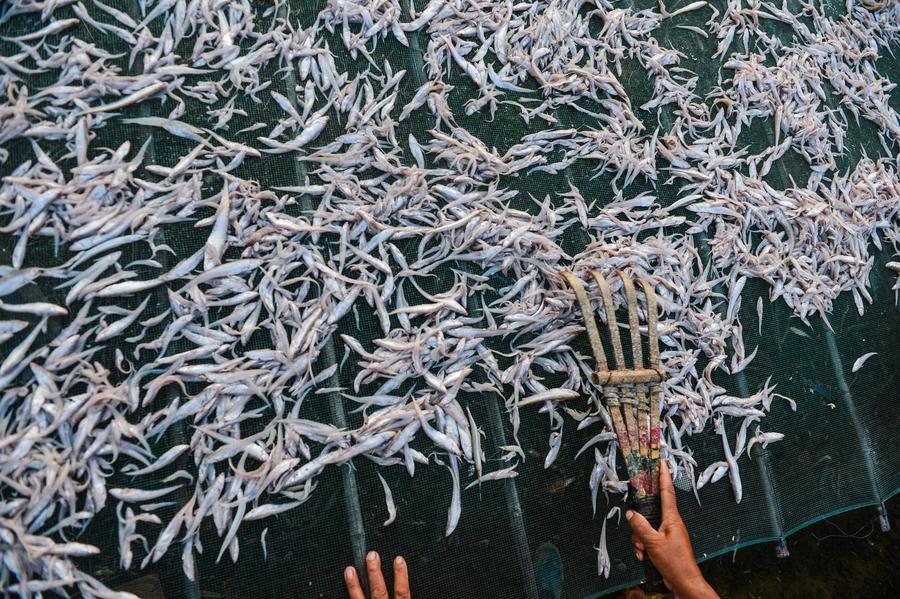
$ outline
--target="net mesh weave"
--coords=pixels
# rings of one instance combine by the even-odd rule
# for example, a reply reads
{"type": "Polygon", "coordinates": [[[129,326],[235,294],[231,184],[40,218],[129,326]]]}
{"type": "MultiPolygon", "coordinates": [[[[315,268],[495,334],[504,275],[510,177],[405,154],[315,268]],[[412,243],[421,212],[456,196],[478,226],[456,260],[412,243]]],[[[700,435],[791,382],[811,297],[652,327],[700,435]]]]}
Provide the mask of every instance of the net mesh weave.
{"type": "MultiPolygon", "coordinates": [[[[575,460],[575,452],[595,431],[568,431],[559,457],[548,471],[542,468],[547,439],[546,421],[534,413],[525,415],[518,438],[528,454],[518,478],[464,492],[461,525],[449,539],[444,534],[451,479],[445,468],[424,468],[413,479],[394,469],[380,469],[365,459],[324,473],[310,502],[275,519],[247,523],[240,528],[241,554],[238,563],[214,562],[218,547],[208,529],[208,549],[198,558],[196,583],[183,578],[178,550],[147,569],[159,575],[166,597],[333,597],[342,595],[341,566],[359,561],[354,547],[377,548],[385,558],[402,553],[409,561],[414,594],[425,597],[528,597],[528,561],[540,544],[550,541],[562,552],[566,597],[596,596],[639,581],[643,571],[631,552],[628,525],[611,519],[607,531],[612,567],[608,580],[597,577],[595,549],[602,521],[592,518],[587,484],[592,463],[587,454],[575,460]],[[397,503],[399,521],[386,529],[383,492],[375,470],[387,479],[397,503]],[[267,558],[258,538],[266,528],[267,558]]],[[[780,392],[797,401],[796,413],[778,403],[764,422],[767,429],[785,433],[785,440],[764,449],[754,448],[752,460],[742,462],[744,500],[736,505],[726,482],[701,489],[699,505],[688,492],[679,493],[679,504],[700,559],[753,543],[776,540],[835,512],[882,503],[900,488],[900,407],[896,401],[900,356],[895,350],[900,318],[883,264],[891,258],[883,253],[877,257],[872,283],[873,303],[860,318],[849,295],[839,298],[830,319],[834,333],[818,322],[808,336],[798,335],[789,309],[782,302],[766,303],[761,333],[757,333],[756,298],[767,294],[766,285],[752,280],[745,289],[741,316],[747,348],[759,347],[758,355],[741,377],[721,378],[728,391],[739,396],[760,388],[770,376],[780,392]],[[877,350],[879,357],[851,375],[849,366],[858,355],[877,350]]],[[[519,208],[535,210],[528,198],[567,192],[571,182],[600,207],[612,199],[608,176],[594,178],[590,165],[578,163],[559,175],[501,177],[501,186],[522,191],[519,208]]],[[[470,85],[460,77],[451,98],[460,125],[500,152],[542,124],[532,122],[529,131],[510,107],[500,106],[492,122],[481,112],[466,117],[462,106],[471,95],[470,85]]],[[[115,587],[147,572],[118,570],[114,515],[109,508],[95,519],[84,536],[104,549],[101,555],[83,561],[85,569],[115,587]]],[[[688,55],[684,65],[699,74],[701,88],[715,84],[718,62],[704,59],[715,51],[715,42],[682,30],[662,29],[656,38],[688,55]]],[[[266,187],[303,184],[304,167],[290,154],[249,161],[239,174],[266,187]]],[[[494,459],[511,434],[501,406],[493,399],[466,402],[486,431],[485,450],[494,459]]],[[[412,74],[401,84],[401,94],[408,100],[419,84],[414,71],[421,68],[421,43],[407,48],[385,39],[372,55],[412,74]]],[[[172,264],[200,248],[205,240],[190,224],[163,226],[159,240],[176,250],[172,264]]],[[[149,148],[148,162],[170,164],[194,147],[191,141],[156,134],[149,148]]],[[[246,117],[236,117],[232,129],[277,120],[280,109],[264,94],[261,102],[238,98],[246,117]]],[[[101,129],[93,147],[116,147],[126,138],[137,148],[149,135],[147,129],[114,123],[101,129]]],[[[870,144],[872,126],[865,122],[849,131],[846,164],[879,151],[870,144]]],[[[325,397],[308,400],[304,417],[335,422],[338,417],[359,425],[361,415],[338,413],[325,397]]],[[[715,435],[697,435],[688,442],[701,465],[721,458],[721,440],[715,435]]],[[[339,332],[357,337],[366,345],[379,334],[373,315],[360,314],[359,323],[344,318],[339,332]]],[[[650,96],[646,75],[637,64],[621,78],[635,106],[650,96]]],[[[308,26],[321,8],[305,0],[290,1],[291,19],[308,26]]],[[[431,125],[427,116],[415,114],[398,128],[398,140],[411,132],[421,138],[431,125]]],[[[60,292],[44,286],[24,290],[16,301],[61,301],[60,292]]],[[[590,127],[586,114],[560,109],[558,127],[590,127]]],[[[330,44],[340,66],[351,72],[366,66],[346,55],[338,39],[330,44]]],[[[271,68],[272,88],[290,95],[294,80],[271,68]]],[[[663,206],[677,198],[676,187],[660,181],[654,190],[663,206]]],[[[45,252],[29,249],[32,264],[60,262],[49,243],[45,252]]],[[[572,229],[562,242],[567,252],[580,249],[587,237],[572,229]]],[[[205,126],[204,107],[190,105],[184,121],[205,126]]],[[[3,26],[9,31],[33,31],[33,19],[22,17],[3,26]]],[[[165,308],[165,292],[162,288],[152,299],[146,317],[165,308]]],[[[786,187],[790,165],[767,178],[775,187],[786,187]]],[[[112,52],[128,52],[122,43],[111,37],[95,41],[112,52]]],[[[160,443],[161,448],[184,440],[187,431],[172,430],[160,443]]],[[[31,154],[27,142],[17,141],[7,145],[13,156],[31,154]]],[[[340,123],[333,119],[322,137],[331,139],[344,132],[340,123]]],[[[122,116],[147,116],[151,110],[145,102],[122,116]]],[[[900,66],[883,64],[881,70],[900,82],[900,66]]],[[[339,372],[341,385],[351,381],[355,373],[351,364],[339,372]]],[[[764,148],[770,141],[761,130],[749,139],[764,148]]],[[[144,249],[125,250],[122,261],[143,257],[144,249]]],[[[639,178],[628,193],[654,189],[639,178]]],[[[34,76],[34,88],[48,84],[47,74],[34,76]]],[[[425,284],[428,291],[441,291],[444,280],[425,284]]],[[[703,26],[701,17],[690,17],[683,22],[703,26]]],[[[13,240],[3,239],[3,253],[11,251],[13,240]]],[[[14,158],[0,168],[2,175],[17,162],[14,158]]],[[[336,335],[333,356],[344,351],[336,335]]],[[[132,13],[136,6],[110,3],[132,13]]],[[[112,347],[97,359],[112,359],[112,347]]],[[[509,283],[496,276],[497,290],[509,283]]],[[[256,348],[266,347],[265,340],[255,339],[256,348]]]]}

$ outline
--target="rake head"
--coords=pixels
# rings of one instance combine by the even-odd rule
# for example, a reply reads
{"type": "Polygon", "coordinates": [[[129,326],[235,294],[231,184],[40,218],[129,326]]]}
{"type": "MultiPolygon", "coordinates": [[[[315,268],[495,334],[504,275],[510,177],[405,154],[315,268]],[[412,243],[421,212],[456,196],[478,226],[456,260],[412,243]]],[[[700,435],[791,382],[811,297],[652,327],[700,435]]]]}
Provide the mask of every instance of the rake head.
{"type": "Polygon", "coordinates": [[[627,368],[610,286],[603,275],[594,269],[589,271],[599,289],[605,312],[613,353],[612,369],[606,357],[588,296],[582,281],[572,272],[561,273],[573,291],[581,309],[596,365],[593,376],[596,383],[602,387],[604,402],[610,414],[618,441],[629,475],[629,483],[635,500],[659,494],[659,420],[658,397],[665,374],[659,363],[659,352],[656,296],[652,285],[643,279],[639,280],[647,302],[648,360],[644,362],[640,335],[637,296],[633,282],[623,273],[618,273],[626,296],[633,368],[627,368]]]}

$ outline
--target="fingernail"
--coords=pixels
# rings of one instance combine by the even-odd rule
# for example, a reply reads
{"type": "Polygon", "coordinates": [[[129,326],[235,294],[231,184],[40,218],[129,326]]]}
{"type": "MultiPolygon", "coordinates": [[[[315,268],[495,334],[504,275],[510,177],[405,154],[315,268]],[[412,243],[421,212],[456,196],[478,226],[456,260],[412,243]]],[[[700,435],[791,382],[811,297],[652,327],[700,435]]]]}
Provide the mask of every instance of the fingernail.
{"type": "Polygon", "coordinates": [[[345,578],[348,582],[352,582],[355,578],[355,569],[351,566],[349,566],[345,568],[344,574],[345,578]]]}
{"type": "Polygon", "coordinates": [[[399,566],[404,564],[404,559],[403,557],[398,555],[395,559],[395,564],[399,566]]]}
{"type": "Polygon", "coordinates": [[[366,559],[371,562],[375,562],[378,558],[378,554],[375,551],[371,551],[367,553],[366,559]]]}
{"type": "Polygon", "coordinates": [[[625,514],[626,520],[630,520],[633,516],[633,514],[632,510],[627,510],[625,514]]]}

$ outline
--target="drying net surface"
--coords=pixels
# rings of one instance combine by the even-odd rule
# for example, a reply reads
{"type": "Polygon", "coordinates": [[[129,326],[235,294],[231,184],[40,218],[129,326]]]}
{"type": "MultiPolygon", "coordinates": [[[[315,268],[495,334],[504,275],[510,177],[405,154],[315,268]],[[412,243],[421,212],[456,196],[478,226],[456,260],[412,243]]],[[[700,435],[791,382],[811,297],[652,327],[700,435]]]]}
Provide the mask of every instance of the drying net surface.
{"type": "MultiPolygon", "coordinates": [[[[803,132],[804,120],[795,112],[807,107],[786,103],[767,107],[772,98],[790,98],[790,82],[772,93],[759,92],[754,108],[761,116],[746,123],[734,148],[758,155],[776,146],[790,132],[798,140],[756,178],[744,166],[719,177],[762,181],[799,203],[784,208],[787,219],[804,219],[810,210],[802,190],[816,167],[830,178],[894,181],[886,200],[874,192],[849,209],[840,189],[823,201],[834,209],[816,222],[825,237],[865,213],[866,205],[894,205],[878,214],[873,236],[882,241],[880,250],[865,238],[864,268],[847,276],[861,281],[872,301],[860,299],[854,282],[821,292],[830,326],[816,312],[818,305],[802,304],[816,288],[791,300],[772,294],[779,284],[777,274],[769,282],[735,270],[734,225],[754,218],[753,209],[728,212],[736,207],[753,205],[758,189],[749,183],[721,202],[707,194],[706,209],[690,210],[691,202],[666,212],[667,207],[684,198],[691,176],[670,179],[670,169],[680,168],[657,152],[644,153],[652,137],[659,144],[682,116],[677,102],[658,106],[653,85],[687,84],[700,101],[726,79],[716,97],[720,107],[728,104],[731,77],[745,77],[748,87],[756,73],[722,67],[732,52],[744,55],[740,28],[724,57],[713,57],[721,40],[707,24],[710,8],[660,20],[656,3],[540,2],[524,10],[512,3],[447,2],[455,11],[405,30],[378,23],[408,23],[439,2],[207,3],[205,36],[220,36],[233,22],[251,22],[256,31],[267,31],[279,19],[289,23],[299,50],[286,62],[256,53],[252,35],[234,39],[235,55],[224,59],[211,76],[188,72],[180,85],[170,85],[164,102],[159,95],[116,111],[90,132],[88,159],[131,145],[118,160],[132,160],[146,144],[132,172],[163,187],[182,177],[145,169],[148,164],[172,167],[199,145],[153,125],[123,122],[127,118],[167,117],[178,102],[185,104],[178,119],[197,128],[212,128],[211,110],[237,109],[226,128],[213,131],[227,139],[263,149],[257,140],[290,115],[270,93],[276,91],[299,113],[304,111],[304,91],[320,54],[332,55],[337,72],[359,80],[361,89],[373,72],[384,80],[405,70],[406,74],[386,92],[347,94],[347,103],[360,101],[356,116],[395,94],[366,117],[380,123],[395,119],[426,82],[439,79],[430,98],[379,140],[377,152],[390,154],[397,172],[353,166],[361,189],[343,189],[331,199],[319,193],[281,192],[277,188],[328,184],[328,173],[346,168],[327,156],[305,158],[343,136],[366,129],[358,123],[351,133],[348,112],[325,111],[326,125],[310,146],[297,151],[246,157],[233,171],[231,224],[223,263],[243,259],[252,242],[265,241],[266,232],[257,232],[262,213],[274,205],[282,216],[264,225],[297,234],[294,243],[312,247],[332,265],[342,256],[364,269],[344,271],[346,277],[375,273],[378,285],[385,285],[372,262],[348,252],[340,221],[335,232],[316,236],[314,215],[322,202],[333,201],[347,214],[345,230],[361,222],[352,215],[364,203],[381,199],[377,214],[392,226],[417,220],[433,226],[441,208],[466,192],[484,194],[493,214],[504,215],[488,225],[513,236],[536,231],[556,247],[512,243],[515,250],[493,261],[490,257],[451,262],[405,286],[411,306],[429,302],[425,295],[450,291],[461,282],[482,290],[468,293],[468,314],[478,314],[528,275],[534,280],[497,304],[520,316],[523,323],[484,343],[501,360],[499,370],[521,365],[521,355],[536,350],[526,345],[542,331],[527,329],[528,317],[545,310],[543,303],[523,299],[532,285],[546,285],[544,273],[515,267],[559,249],[556,270],[582,265],[639,273],[675,272],[660,265],[682,255],[688,273],[720,293],[693,310],[709,319],[692,321],[676,304],[689,293],[658,281],[669,306],[662,316],[665,351],[676,352],[678,327],[690,329],[688,354],[698,373],[709,367],[710,356],[725,355],[733,368],[734,335],[758,352],[739,373],[711,365],[708,390],[736,399],[767,392],[766,414],[750,423],[746,436],[762,431],[784,433],[783,441],[757,444],[738,458],[742,496],[737,503],[729,472],[693,493],[690,480],[723,458],[723,437],[714,431],[714,419],[722,423],[732,452],[743,417],[711,416],[678,440],[680,452],[698,464],[692,473],[679,463],[679,502],[699,559],[755,542],[775,541],[833,512],[881,504],[900,488],[898,392],[900,316],[896,308],[896,275],[885,265],[894,258],[898,199],[896,115],[882,123],[854,117],[849,92],[824,81],[819,110],[843,111],[837,127],[844,137],[842,152],[825,149],[834,131],[803,132]],[[616,83],[594,81],[596,99],[621,98],[619,87],[643,125],[601,119],[610,114],[610,104],[587,100],[577,106],[560,101],[524,117],[546,100],[579,95],[563,82],[541,83],[528,72],[519,80],[502,71],[496,47],[482,48],[483,32],[470,11],[501,17],[507,8],[515,16],[505,34],[513,39],[523,27],[541,43],[564,47],[567,27],[584,27],[623,52],[616,83]],[[424,148],[426,167],[451,173],[439,184],[453,187],[456,172],[477,182],[454,193],[429,190],[431,204],[417,200],[417,185],[436,185],[402,172],[402,164],[417,165],[408,141],[411,134],[424,148]],[[488,98],[464,70],[476,54],[520,90],[488,98]],[[510,157],[507,150],[542,132],[584,131],[589,141],[538,145],[510,157]],[[724,310],[731,309],[743,327],[726,335],[727,348],[703,347],[702,324],[733,327],[724,310]],[[631,53],[629,36],[654,37],[661,52],[656,61],[646,47],[631,53]],[[444,122],[439,132],[455,141],[441,145],[434,110],[447,110],[460,130],[451,132],[444,122]],[[219,80],[228,62],[254,56],[231,71],[222,89],[204,89],[203,80],[219,80]],[[791,115],[777,134],[767,114],[791,115]],[[850,367],[861,354],[878,353],[855,373],[850,367]],[[667,63],[664,50],[678,50],[678,62],[667,63]],[[685,79],[672,78],[673,68],[685,68],[685,79]],[[306,48],[302,33],[317,27],[306,48]],[[453,50],[464,54],[458,61],[448,47],[469,40],[453,50]],[[728,300],[737,285],[740,304],[728,300]],[[517,157],[534,161],[511,167],[517,157]],[[258,235],[250,242],[238,230],[258,235]]],[[[325,468],[302,505],[263,520],[243,522],[236,534],[240,552],[236,562],[226,552],[218,561],[222,535],[210,518],[199,527],[193,581],[185,574],[182,544],[176,541],[161,558],[138,568],[148,552],[134,541],[135,555],[127,571],[120,567],[120,516],[111,497],[96,514],[79,494],[75,511],[92,512],[63,530],[47,533],[62,517],[62,507],[29,532],[97,545],[100,552],[74,559],[77,567],[114,589],[154,573],[166,597],[341,597],[344,564],[361,564],[363,549],[376,548],[386,558],[402,553],[408,559],[414,593],[423,597],[534,597],[534,554],[543,542],[558,548],[564,567],[565,597],[597,596],[639,581],[643,575],[629,545],[630,530],[616,515],[603,519],[614,505],[625,505],[614,484],[600,490],[596,515],[591,512],[592,449],[576,456],[581,446],[603,430],[601,423],[581,429],[560,403],[552,419],[535,406],[511,414],[509,403],[516,377],[502,381],[476,366],[457,397],[483,431],[485,473],[517,463],[518,478],[484,483],[462,492],[462,512],[453,534],[446,535],[452,471],[434,462],[449,459],[420,433],[413,443],[431,461],[409,477],[402,464],[379,464],[365,457],[325,468]],[[557,457],[545,468],[549,434],[565,419],[557,457]],[[605,529],[609,576],[599,576],[597,546],[605,529]],[[391,490],[398,515],[389,527],[381,475],[391,490]],[[516,442],[524,455],[508,456],[516,442]]],[[[67,90],[48,93],[42,115],[23,114],[24,126],[14,123],[16,102],[59,83],[66,65],[30,72],[0,64],[6,82],[3,137],[4,215],[0,250],[5,277],[15,262],[22,227],[9,225],[41,192],[28,198],[15,189],[15,178],[35,176],[23,164],[40,164],[37,147],[61,168],[67,181],[79,177],[76,122],[55,123],[73,132],[27,131],[43,119],[64,121],[67,90]]],[[[355,392],[354,381],[366,359],[345,344],[343,334],[373,353],[386,336],[376,311],[362,294],[335,327],[325,327],[307,366],[316,383],[304,389],[299,418],[356,430],[365,423],[358,405],[340,392],[356,395],[374,393],[386,381],[378,379],[355,392]]],[[[213,170],[222,169],[236,154],[207,162],[192,179],[179,205],[138,241],[119,246],[117,264],[156,259],[130,268],[143,280],[158,276],[204,249],[226,179],[213,170]]],[[[109,306],[103,322],[112,322],[147,300],[140,322],[161,316],[144,338],[127,342],[123,334],[102,343],[85,336],[81,350],[95,348],[83,361],[66,368],[91,368],[111,388],[134,377],[157,354],[145,352],[132,358],[137,344],[157,341],[177,317],[171,309],[171,292],[183,289],[188,280],[168,281],[147,291],[95,301],[90,314],[109,306]]],[[[143,50],[129,63],[135,45],[88,25],[74,9],[81,4],[59,2],[52,19],[83,20],[46,40],[58,44],[67,34],[93,45],[94,54],[71,51],[72,58],[121,66],[121,74],[138,73],[148,64],[143,50]]],[[[130,423],[177,401],[182,405],[208,388],[208,381],[138,388],[141,401],[132,409],[120,408],[130,423]]],[[[560,282],[544,299],[558,312],[540,325],[572,330],[561,350],[589,356],[577,310],[560,282]]],[[[65,235],[32,235],[21,268],[58,268],[79,255],[65,235]]],[[[66,304],[65,278],[41,276],[0,300],[66,304]]],[[[126,455],[102,484],[110,488],[140,486],[149,490],[180,468],[197,477],[192,448],[182,459],[137,483],[123,469],[126,455]]],[[[257,411],[237,427],[244,438],[261,431],[273,418],[276,403],[299,400],[287,390],[280,399],[247,392],[245,411],[257,411]]],[[[173,11],[195,3],[108,2],[137,21],[163,6],[146,28],[158,37],[173,11]]],[[[147,512],[160,515],[161,525],[143,521],[138,529],[152,545],[195,490],[193,480],[164,499],[173,503],[147,512]]],[[[452,236],[415,234],[393,241],[412,271],[417,259],[452,236]]],[[[196,432],[192,419],[180,419],[151,440],[157,457],[178,444],[190,443],[196,432]]],[[[3,415],[14,413],[35,391],[28,368],[6,383],[3,415]]],[[[229,359],[249,352],[283,351],[275,325],[258,327],[229,359]]],[[[876,69],[887,82],[900,80],[900,67],[884,46],[872,42],[878,59],[864,59],[854,69],[876,69]]],[[[45,26],[39,11],[11,16],[0,26],[4,39],[27,34],[45,26]]],[[[68,304],[69,315],[51,318],[33,348],[52,342],[76,316],[86,299],[68,304]]],[[[897,50],[898,9],[889,0],[869,23],[892,29],[882,35],[897,50]]],[[[798,44],[797,32],[776,19],[763,20],[758,33],[798,44]]],[[[15,520],[20,493],[8,480],[0,481],[4,518],[15,520]]],[[[572,382],[564,369],[552,374],[530,364],[533,379],[551,389],[572,382]]],[[[760,55],[761,69],[801,72],[810,56],[796,55],[780,64],[760,55]]],[[[581,399],[564,404],[582,418],[597,395],[584,376],[581,399]]],[[[669,389],[669,425],[684,428],[681,391],[669,389]]],[[[189,58],[200,32],[191,21],[173,53],[189,58]]],[[[711,2],[718,12],[774,10],[771,4],[711,2]]],[[[299,268],[291,292],[308,282],[309,298],[330,291],[299,268]]],[[[816,5],[821,18],[840,21],[849,9],[837,1],[816,5]]],[[[10,460],[41,460],[39,453],[12,454],[13,445],[4,446],[3,469],[11,468],[10,460]]],[[[552,76],[586,86],[587,69],[552,72],[552,76]]],[[[217,463],[215,473],[258,466],[252,459],[217,463]]],[[[197,347],[197,341],[176,335],[167,356],[197,347]]],[[[5,360],[33,328],[27,328],[2,343],[5,360]]],[[[101,22],[118,23],[110,14],[89,3],[82,10],[101,22]]],[[[136,186],[109,196],[126,212],[136,186]]],[[[23,46],[7,39],[0,46],[9,62],[23,46]]],[[[459,461],[463,487],[475,479],[470,462],[459,461]]],[[[762,224],[751,226],[746,242],[753,244],[767,234],[762,224]]],[[[423,380],[402,381],[398,393],[429,387],[423,380]]],[[[241,307],[211,308],[206,323],[241,307]]],[[[803,255],[785,280],[802,280],[803,255]]],[[[397,255],[370,253],[401,271],[397,255]]],[[[886,107],[900,109],[896,91],[886,90],[886,107]]],[[[99,84],[89,77],[66,82],[71,87],[99,84]]],[[[287,501],[284,497],[263,495],[258,504],[287,501]]],[[[797,22],[816,30],[808,11],[797,22]]],[[[37,326],[40,318],[5,313],[37,326]]],[[[535,67],[539,76],[551,77],[552,66],[535,67]]],[[[48,220],[47,228],[65,227],[64,218],[48,220]]],[[[534,385],[518,391],[522,398],[540,391],[534,385]]],[[[788,2],[784,10],[801,14],[800,3],[788,2]]],[[[129,338],[139,335],[142,325],[126,329],[129,338]]],[[[78,271],[99,260],[97,255],[78,265],[78,271]]],[[[376,222],[366,231],[370,239],[380,229],[376,222]]],[[[491,245],[476,244],[469,251],[488,251],[491,245]]],[[[615,453],[604,440],[604,459],[615,453]]],[[[578,48],[586,57],[600,48],[578,48]]],[[[579,58],[582,61],[612,60],[612,57],[579,58]]],[[[463,218],[445,210],[440,218],[463,218]]],[[[316,95],[314,111],[326,96],[316,95]]],[[[837,264],[848,271],[861,265],[837,264]]]]}

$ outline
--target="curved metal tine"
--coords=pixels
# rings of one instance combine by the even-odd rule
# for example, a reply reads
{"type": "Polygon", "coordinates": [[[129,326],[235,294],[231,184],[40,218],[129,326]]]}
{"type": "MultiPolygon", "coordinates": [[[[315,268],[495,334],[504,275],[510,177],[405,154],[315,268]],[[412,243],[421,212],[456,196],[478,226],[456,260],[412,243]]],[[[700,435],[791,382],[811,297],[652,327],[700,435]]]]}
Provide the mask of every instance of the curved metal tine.
{"type": "Polygon", "coordinates": [[[657,299],[653,285],[644,279],[639,279],[647,300],[647,316],[648,338],[649,360],[649,367],[654,368],[660,366],[659,357],[658,315],[657,314],[657,299]]]}
{"type": "MultiPolygon", "coordinates": [[[[659,461],[660,457],[659,442],[659,427],[660,415],[658,394],[660,389],[659,384],[651,384],[649,388],[650,432],[650,475],[651,493],[659,494],[659,461]]],[[[647,314],[649,367],[658,369],[661,379],[663,375],[659,359],[658,316],[657,311],[657,299],[653,285],[644,279],[638,279],[646,297],[647,305],[647,314]]]]}
{"type": "Polygon", "coordinates": [[[608,370],[607,363],[596,322],[590,303],[583,285],[580,279],[573,273],[569,271],[564,271],[561,274],[572,289],[581,308],[582,313],[585,326],[597,366],[596,367],[596,372],[604,372],[608,370]]]}
{"type": "Polygon", "coordinates": [[[618,272],[626,295],[629,326],[629,330],[631,341],[632,354],[634,362],[633,368],[639,369],[644,367],[642,353],[641,340],[640,336],[636,294],[634,286],[631,280],[623,271],[618,272]]]}
{"type": "Polygon", "coordinates": [[[589,272],[595,280],[600,290],[606,314],[607,322],[607,327],[610,332],[614,360],[613,369],[622,369],[626,368],[624,358],[624,354],[619,334],[614,305],[610,288],[607,282],[601,273],[595,270],[590,270],[589,272]]]}

